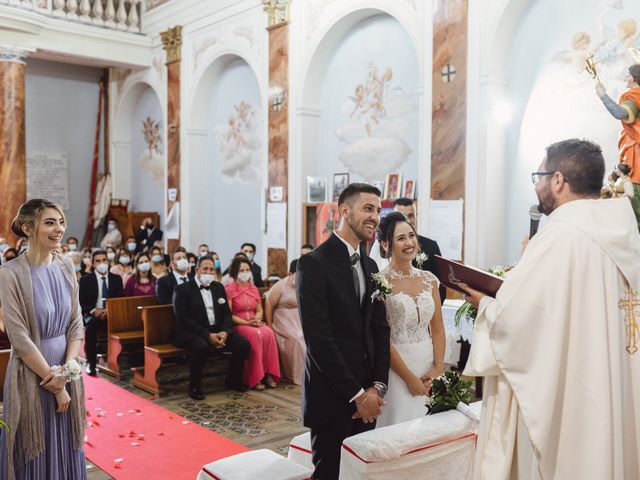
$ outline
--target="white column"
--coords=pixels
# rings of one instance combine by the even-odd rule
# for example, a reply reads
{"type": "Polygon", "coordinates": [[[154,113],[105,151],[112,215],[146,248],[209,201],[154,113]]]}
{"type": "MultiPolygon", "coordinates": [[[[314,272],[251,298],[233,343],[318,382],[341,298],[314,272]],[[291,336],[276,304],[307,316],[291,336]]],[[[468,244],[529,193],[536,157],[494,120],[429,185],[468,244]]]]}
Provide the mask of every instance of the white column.
{"type": "Polygon", "coordinates": [[[112,151],[113,155],[111,163],[113,183],[113,198],[132,200],[132,172],[131,168],[132,156],[132,143],[129,141],[113,141],[113,147],[112,151]]]}
{"type": "MultiPolygon", "coordinates": [[[[197,242],[202,242],[206,237],[205,222],[202,221],[202,210],[198,207],[202,202],[203,196],[212,190],[207,184],[207,178],[201,173],[205,170],[204,166],[210,158],[208,130],[204,129],[189,128],[185,133],[186,144],[183,148],[183,152],[188,152],[181,164],[181,240],[183,245],[189,250],[197,247],[197,242]]],[[[207,218],[208,223],[216,219],[207,218]]]]}

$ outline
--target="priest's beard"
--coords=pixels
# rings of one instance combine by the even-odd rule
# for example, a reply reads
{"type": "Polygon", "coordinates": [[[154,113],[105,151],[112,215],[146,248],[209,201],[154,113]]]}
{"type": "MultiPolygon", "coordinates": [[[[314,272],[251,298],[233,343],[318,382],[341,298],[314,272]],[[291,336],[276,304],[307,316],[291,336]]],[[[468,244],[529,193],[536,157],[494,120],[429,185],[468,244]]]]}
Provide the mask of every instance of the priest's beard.
{"type": "Polygon", "coordinates": [[[546,188],[537,193],[539,204],[538,208],[541,213],[548,216],[557,208],[557,202],[552,193],[550,188],[546,188]]]}

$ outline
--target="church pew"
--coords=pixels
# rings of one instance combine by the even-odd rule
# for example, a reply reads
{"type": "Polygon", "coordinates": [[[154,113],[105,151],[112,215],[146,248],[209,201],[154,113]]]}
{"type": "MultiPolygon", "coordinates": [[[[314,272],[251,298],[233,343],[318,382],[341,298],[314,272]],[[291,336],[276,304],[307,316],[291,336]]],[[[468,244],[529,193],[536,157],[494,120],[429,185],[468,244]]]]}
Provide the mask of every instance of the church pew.
{"type": "Polygon", "coordinates": [[[173,323],[175,319],[172,305],[159,305],[141,306],[139,309],[142,319],[144,335],[144,367],[138,368],[133,368],[133,378],[131,382],[134,386],[158,396],[162,393],[157,376],[158,371],[162,365],[164,358],[180,355],[188,355],[188,351],[177,347],[172,344],[173,323]]]}
{"type": "MultiPolygon", "coordinates": [[[[0,350],[0,381],[1,381],[0,385],[4,385],[4,383],[7,371],[9,361],[11,353],[11,348],[5,349],[0,350]]],[[[4,399],[3,398],[3,389],[0,388],[0,400],[4,399]]]]}
{"type": "Polygon", "coordinates": [[[143,343],[143,324],[140,311],[137,307],[152,305],[157,305],[157,298],[154,296],[139,296],[137,297],[126,297],[107,299],[107,366],[101,365],[100,370],[119,379],[122,373],[117,360],[125,345],[137,342],[143,343]]]}

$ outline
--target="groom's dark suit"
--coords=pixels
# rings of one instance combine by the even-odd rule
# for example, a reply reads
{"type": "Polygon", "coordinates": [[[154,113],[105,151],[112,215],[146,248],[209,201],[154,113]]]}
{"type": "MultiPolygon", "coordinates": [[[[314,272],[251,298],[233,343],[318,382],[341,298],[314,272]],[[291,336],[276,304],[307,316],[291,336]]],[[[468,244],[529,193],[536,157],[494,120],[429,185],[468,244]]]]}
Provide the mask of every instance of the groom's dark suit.
{"type": "Polygon", "coordinates": [[[306,365],[302,396],[302,409],[304,425],[311,428],[313,459],[315,467],[313,479],[331,480],[338,479],[340,449],[343,438],[375,427],[375,423],[366,424],[351,418],[357,408],[351,400],[361,389],[370,387],[375,380],[387,384],[390,364],[389,349],[389,327],[386,319],[384,303],[378,301],[372,302],[370,298],[374,288],[371,275],[378,271],[377,264],[360,249],[361,263],[364,273],[366,288],[362,304],[356,296],[348,249],[341,240],[333,233],[326,242],[298,260],[296,281],[299,309],[307,350],[306,365]]]}

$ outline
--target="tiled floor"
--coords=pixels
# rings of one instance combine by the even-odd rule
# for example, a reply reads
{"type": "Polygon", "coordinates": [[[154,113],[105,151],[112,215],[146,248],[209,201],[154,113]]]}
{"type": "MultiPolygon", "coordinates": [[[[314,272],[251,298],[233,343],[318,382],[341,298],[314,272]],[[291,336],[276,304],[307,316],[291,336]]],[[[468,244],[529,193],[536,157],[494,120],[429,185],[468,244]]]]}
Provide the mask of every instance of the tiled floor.
{"type": "MultiPolygon", "coordinates": [[[[307,430],[301,423],[300,404],[300,387],[283,383],[275,389],[268,389],[262,392],[252,390],[244,393],[224,389],[224,377],[221,373],[226,369],[226,363],[219,361],[210,366],[203,384],[203,390],[206,396],[205,401],[195,402],[186,395],[187,383],[187,365],[178,365],[165,369],[162,374],[163,383],[167,388],[166,395],[154,400],[149,394],[131,386],[128,379],[117,381],[106,375],[100,374],[101,377],[186,418],[250,448],[267,448],[286,456],[290,439],[307,430]]],[[[93,464],[87,462],[89,480],[104,480],[112,478],[93,464]]]]}

